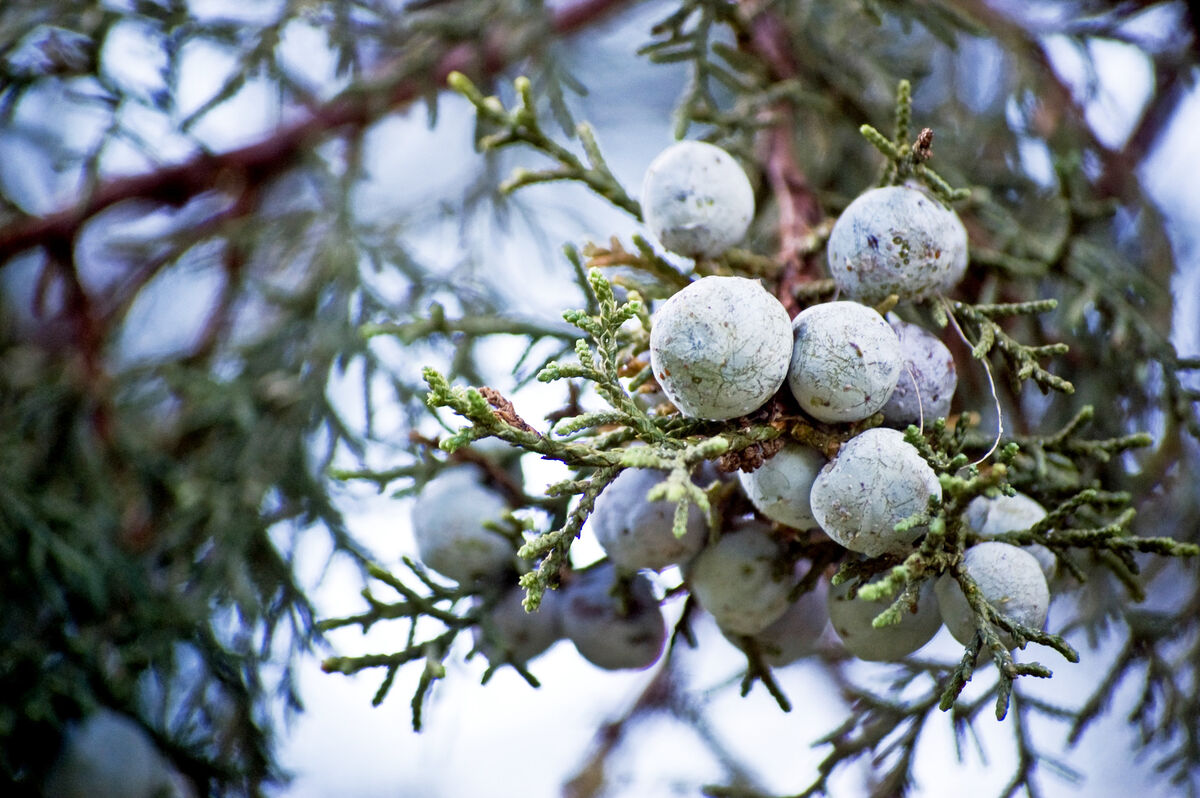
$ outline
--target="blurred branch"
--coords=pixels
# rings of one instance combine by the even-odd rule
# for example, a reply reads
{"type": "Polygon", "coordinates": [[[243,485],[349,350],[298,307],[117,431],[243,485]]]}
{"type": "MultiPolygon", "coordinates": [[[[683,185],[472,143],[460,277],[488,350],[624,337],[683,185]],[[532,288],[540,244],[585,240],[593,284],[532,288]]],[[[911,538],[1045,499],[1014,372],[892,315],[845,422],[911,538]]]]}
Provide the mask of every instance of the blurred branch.
{"type": "MultiPolygon", "coordinates": [[[[1049,116],[1050,130],[1041,132],[1048,136],[1058,126],[1053,122],[1062,112],[1070,117],[1074,127],[1087,133],[1090,147],[1094,149],[1103,164],[1101,175],[1093,182],[1102,194],[1128,200],[1139,197],[1141,189],[1136,168],[1151,151],[1167,128],[1179,104],[1187,95],[1189,82],[1184,73],[1195,69],[1195,63],[1170,63],[1164,58],[1154,59],[1155,87],[1122,150],[1111,149],[1097,138],[1086,118],[1086,109],[1076,98],[1071,87],[1058,73],[1036,33],[983,0],[969,0],[960,4],[963,12],[981,23],[1010,51],[1037,65],[1040,74],[1046,77],[1044,86],[1051,94],[1043,98],[1044,107],[1055,110],[1049,116]]],[[[1196,18],[1195,3],[1189,2],[1186,16],[1193,25],[1196,18]]]]}
{"type": "Polygon", "coordinates": [[[563,787],[563,798],[592,798],[604,792],[607,780],[606,768],[610,756],[624,740],[630,727],[641,718],[670,704],[677,689],[674,660],[668,659],[647,683],[637,698],[622,715],[601,725],[595,733],[592,745],[592,751],[587,760],[563,787]]]}
{"type": "Polygon", "coordinates": [[[627,743],[632,729],[638,722],[656,713],[663,712],[692,729],[725,770],[728,778],[736,785],[750,789],[757,788],[757,779],[711,730],[702,708],[691,702],[681,678],[677,657],[669,655],[655,674],[645,685],[636,699],[622,714],[600,725],[593,736],[591,751],[586,760],[563,786],[562,798],[594,798],[608,793],[613,756],[622,745],[627,743]]]}
{"type": "MultiPolygon", "coordinates": [[[[26,218],[0,229],[0,268],[19,253],[35,247],[69,245],[89,218],[121,202],[142,198],[178,207],[204,192],[261,183],[287,170],[319,141],[342,130],[356,130],[422,97],[428,87],[421,79],[405,74],[403,60],[393,67],[396,74],[383,76],[364,85],[358,83],[312,111],[305,119],[280,129],[257,143],[218,154],[202,153],[185,162],[138,175],[113,179],[100,185],[76,205],[45,216],[26,218]]],[[[479,77],[493,76],[524,54],[510,51],[513,43],[496,34],[479,45],[465,43],[446,47],[431,72],[430,79],[440,87],[451,72],[458,71],[479,77]]],[[[622,6],[630,0],[580,0],[553,12],[548,23],[556,34],[565,36],[579,31],[622,6]]]]}

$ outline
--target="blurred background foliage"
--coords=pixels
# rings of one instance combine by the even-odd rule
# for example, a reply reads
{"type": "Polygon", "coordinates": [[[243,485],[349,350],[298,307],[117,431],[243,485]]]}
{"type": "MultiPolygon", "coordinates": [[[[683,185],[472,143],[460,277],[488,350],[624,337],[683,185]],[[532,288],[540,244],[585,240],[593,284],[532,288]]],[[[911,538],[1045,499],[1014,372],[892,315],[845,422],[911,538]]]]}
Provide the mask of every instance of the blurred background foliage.
{"type": "MultiPolygon", "coordinates": [[[[0,5],[0,694],[0,779],[36,795],[65,725],[101,705],[134,715],[201,794],[255,795],[282,777],[275,755],[281,719],[300,706],[291,671],[314,645],[314,610],[292,566],[299,540],[323,535],[333,556],[369,559],[343,521],[329,466],[386,468],[400,490],[418,487],[440,463],[409,433],[440,434],[425,408],[420,366],[432,363],[455,379],[511,390],[572,344],[556,311],[581,304],[571,267],[557,252],[563,229],[579,244],[634,230],[632,218],[576,188],[536,188],[501,198],[496,189],[513,167],[545,168],[543,156],[514,149],[473,157],[461,137],[464,103],[440,96],[452,68],[510,99],[512,76],[529,74],[549,133],[577,153],[573,124],[586,117],[631,194],[642,167],[675,130],[716,140],[752,163],[760,210],[746,245],[801,283],[824,275],[796,252],[796,236],[817,231],[881,174],[881,161],[857,132],[863,122],[889,131],[897,80],[914,82],[914,125],[935,128],[935,168],[953,184],[974,189],[959,211],[971,232],[972,268],[956,295],[984,303],[1059,298],[1059,312],[1013,319],[1010,332],[1023,342],[1071,344],[1052,369],[1077,387],[1069,402],[1001,385],[1001,407],[1017,435],[1048,434],[1092,404],[1089,438],[1152,431],[1152,449],[1091,464],[1106,485],[1132,491],[1146,532],[1200,540],[1197,441],[1197,238],[1177,221],[1198,211],[1156,205],[1143,185],[1150,164],[1191,181],[1196,160],[1171,161],[1162,144],[1194,86],[1198,49],[1193,2],[773,2],[576,0],[546,7],[534,0],[291,0],[261,3],[51,0],[0,5]],[[1119,43],[1145,56],[1146,100],[1112,127],[1092,115],[1103,68],[1119,43]],[[444,142],[424,173],[389,173],[397,120],[422,112],[444,142]],[[589,50],[597,32],[615,31],[660,66],[629,68],[616,48],[589,50]],[[489,338],[527,337],[529,355],[514,371],[489,338]],[[391,336],[363,337],[369,324],[387,325],[391,336]],[[1177,340],[1191,341],[1192,359],[1177,354],[1177,340]]],[[[1095,712],[1121,675],[1148,664],[1139,722],[1177,783],[1196,789],[1200,589],[1195,567],[1146,562],[1152,609],[1137,609],[1111,577],[1099,576],[1074,593],[1078,628],[1127,627],[1130,653],[1097,692],[1095,712]]],[[[991,430],[987,379],[960,348],[960,410],[975,410],[991,430]]]]}

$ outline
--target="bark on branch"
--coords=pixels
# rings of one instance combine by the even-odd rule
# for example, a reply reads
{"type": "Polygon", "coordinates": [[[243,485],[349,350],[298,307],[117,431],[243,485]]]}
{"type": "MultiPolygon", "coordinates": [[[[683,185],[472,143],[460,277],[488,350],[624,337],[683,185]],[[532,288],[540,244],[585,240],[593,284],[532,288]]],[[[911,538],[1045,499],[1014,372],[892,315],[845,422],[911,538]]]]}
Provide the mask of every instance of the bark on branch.
{"type": "MultiPolygon", "coordinates": [[[[138,199],[178,206],[205,192],[229,185],[257,185],[289,169],[305,151],[324,138],[360,128],[418,99],[427,85],[415,79],[401,79],[393,83],[381,82],[375,85],[389,86],[385,97],[355,87],[320,105],[301,121],[280,128],[258,143],[217,154],[201,153],[186,161],[138,175],[116,178],[102,183],[73,206],[48,215],[21,219],[0,229],[0,269],[16,255],[35,247],[70,247],[83,224],[94,215],[121,202],[138,199]]],[[[477,45],[465,43],[446,47],[428,80],[441,86],[450,72],[458,70],[477,79],[491,77],[510,65],[503,42],[494,38],[477,45]]],[[[631,0],[580,0],[552,12],[549,26],[558,35],[573,35],[631,0]]]]}
{"type": "MultiPolygon", "coordinates": [[[[777,294],[792,317],[800,310],[795,297],[796,287],[817,277],[821,272],[810,251],[813,228],[823,216],[818,200],[796,160],[793,149],[795,138],[795,114],[789,103],[781,101],[772,109],[776,122],[765,132],[764,172],[778,206],[778,259],[783,264],[777,294]]],[[[768,10],[755,15],[751,21],[749,47],[769,66],[773,80],[783,81],[796,77],[798,69],[792,55],[790,37],[781,20],[768,10]]]]}

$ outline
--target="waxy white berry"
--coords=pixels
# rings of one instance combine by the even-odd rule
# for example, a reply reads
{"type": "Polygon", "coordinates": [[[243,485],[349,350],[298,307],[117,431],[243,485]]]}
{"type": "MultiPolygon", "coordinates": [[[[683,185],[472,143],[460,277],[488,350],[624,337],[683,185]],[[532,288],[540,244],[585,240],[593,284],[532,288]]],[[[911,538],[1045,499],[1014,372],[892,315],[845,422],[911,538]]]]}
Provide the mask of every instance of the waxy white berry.
{"type": "MultiPolygon", "coordinates": [[[[1011,496],[1003,495],[992,497],[979,496],[972,500],[966,508],[964,519],[968,525],[982,536],[986,538],[1010,532],[1027,530],[1045,518],[1047,513],[1040,503],[1025,494],[1017,493],[1011,496]]],[[[1057,568],[1057,559],[1050,549],[1040,544],[1034,544],[1021,547],[1036,558],[1048,583],[1053,577],[1057,568]]]]}
{"type": "Polygon", "coordinates": [[[881,409],[887,424],[906,428],[909,424],[930,423],[938,418],[948,416],[953,396],[957,386],[957,375],[953,357],[948,349],[936,336],[920,327],[897,319],[890,322],[900,341],[902,365],[896,388],[881,409]]]}
{"type": "Polygon", "coordinates": [[[642,186],[641,205],[646,226],[667,250],[690,257],[717,257],[743,238],[753,217],[755,207],[753,190],[745,173],[733,157],[719,147],[699,141],[683,141],[669,147],[657,156],[647,169],[642,186]]]}
{"type": "Polygon", "coordinates": [[[803,410],[818,420],[835,423],[861,420],[878,411],[887,401],[896,386],[901,367],[901,351],[899,339],[887,322],[873,309],[855,302],[839,301],[816,305],[799,313],[792,322],[794,342],[787,379],[790,389],[803,410]]]}
{"type": "Polygon", "coordinates": [[[461,466],[445,470],[427,484],[414,503],[412,513],[412,528],[420,560],[430,568],[459,583],[468,583],[500,574],[514,567],[515,545],[504,536],[483,526],[486,522],[500,522],[507,508],[503,499],[495,492],[480,484],[478,471],[472,466],[461,466]]]}
{"type": "Polygon", "coordinates": [[[563,632],[574,644],[581,655],[594,665],[609,670],[646,668],[657,661],[662,652],[666,638],[665,620],[648,579],[640,574],[633,577],[619,596],[613,594],[617,572],[610,564],[604,564],[578,574],[564,589],[561,618],[563,632]]]}
{"type": "Polygon", "coordinates": [[[738,635],[755,635],[782,615],[789,605],[788,597],[794,584],[790,568],[781,567],[781,551],[768,526],[760,522],[747,522],[735,530],[724,534],[700,553],[687,570],[687,582],[693,596],[702,607],[713,616],[720,628],[725,632],[738,635]]]}
{"type": "Polygon", "coordinates": [[[765,403],[779,388],[786,376],[792,351],[791,324],[784,306],[755,280],[737,277],[708,276],[694,282],[670,297],[653,315],[649,345],[653,374],[666,395],[687,416],[705,419],[722,420],[749,414],[765,403]]]}
{"type": "Polygon", "coordinates": [[[894,529],[895,525],[906,518],[926,511],[930,497],[941,498],[941,486],[934,471],[899,431],[885,428],[873,428],[865,431],[843,444],[837,455],[816,477],[810,497],[811,507],[816,520],[829,537],[849,549],[873,557],[888,554],[905,555],[910,553],[913,541],[926,530],[919,526],[900,533],[894,529]]]}
{"type": "Polygon", "coordinates": [[[828,264],[835,283],[845,296],[874,305],[894,293],[904,300],[916,300],[947,292],[961,279],[967,264],[967,233],[957,215],[925,191],[905,186],[892,186],[869,190],[858,197],[844,210],[832,229],[827,246],[828,264]]]}
{"type": "MultiPolygon", "coordinates": [[[[826,584],[821,580],[812,590],[806,592],[789,605],[781,616],[752,637],[763,660],[773,668],[783,667],[815,653],[828,620],[826,605],[826,584]]],[[[725,633],[727,638],[740,645],[733,635],[725,633]]]]}
{"type": "Polygon", "coordinates": [[[183,794],[178,776],[170,767],[145,730],[131,718],[107,709],[103,709],[90,715],[66,734],[62,752],[46,780],[44,795],[65,798],[155,798],[159,796],[175,796],[183,794]]]}
{"type": "Polygon", "coordinates": [[[915,613],[905,612],[898,623],[879,627],[872,626],[874,619],[891,606],[896,596],[870,601],[848,595],[854,580],[848,580],[829,589],[828,611],[831,624],[847,650],[859,659],[880,662],[896,661],[918,650],[932,639],[943,623],[931,583],[925,583],[919,593],[915,613]]]}
{"type": "Polygon", "coordinates": [[[811,511],[809,498],[813,482],[826,461],[823,455],[811,447],[789,442],[777,453],[751,473],[739,472],[738,478],[746,495],[757,510],[771,520],[801,530],[814,529],[817,523],[811,511]]]}
{"type": "MultiPolygon", "coordinates": [[[[511,662],[522,665],[544,652],[555,642],[563,637],[561,618],[561,593],[551,590],[544,592],[538,611],[527,613],[523,605],[525,591],[520,588],[510,588],[490,607],[485,607],[486,618],[472,630],[474,643],[491,663],[511,662]]],[[[484,607],[481,601],[475,606],[484,607]]]]}
{"type": "Polygon", "coordinates": [[[703,513],[694,504],[689,507],[685,535],[677,538],[672,530],[676,503],[664,500],[648,501],[646,497],[649,491],[667,477],[667,472],[654,469],[626,468],[597,497],[588,525],[612,562],[625,571],[644,569],[659,570],[674,564],[683,564],[700,552],[707,538],[707,527],[703,513]]]}
{"type": "MultiPolygon", "coordinates": [[[[1020,548],[1003,542],[987,541],[975,545],[966,551],[963,562],[967,574],[975,580],[984,598],[1000,613],[1025,626],[1040,630],[1046,619],[1050,599],[1048,587],[1040,565],[1034,556],[1020,548]]],[[[975,617],[956,579],[951,574],[944,574],[935,585],[943,620],[955,639],[965,645],[970,643],[976,633],[975,617]]],[[[1010,635],[1002,632],[1001,639],[1010,648],[1014,644],[1010,635]]]]}

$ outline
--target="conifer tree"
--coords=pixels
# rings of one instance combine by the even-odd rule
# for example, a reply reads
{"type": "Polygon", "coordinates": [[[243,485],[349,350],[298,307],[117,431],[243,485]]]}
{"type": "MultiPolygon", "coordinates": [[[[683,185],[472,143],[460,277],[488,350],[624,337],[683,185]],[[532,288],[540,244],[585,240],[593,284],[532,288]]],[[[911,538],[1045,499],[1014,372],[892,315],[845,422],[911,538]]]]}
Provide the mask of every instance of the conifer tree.
{"type": "MultiPolygon", "coordinates": [[[[573,0],[292,1],[252,6],[171,0],[101,4],[58,1],[0,4],[0,691],[0,778],[14,795],[63,794],[90,718],[119,718],[152,744],[155,792],[258,796],[287,782],[277,754],[285,718],[302,708],[294,670],[318,655],[330,678],[378,679],[377,703],[410,700],[417,729],[452,660],[475,648],[487,670],[513,667],[534,687],[556,677],[534,658],[563,635],[600,668],[647,668],[646,687],[564,791],[599,796],[630,722],[653,713],[696,729],[717,725],[680,664],[715,642],[694,633],[714,618],[746,662],[732,690],[769,692],[783,713],[795,703],[775,678],[787,643],[762,630],[794,603],[824,619],[826,592],[861,615],[863,635],[900,629],[936,597],[959,642],[952,660],[903,652],[810,628],[797,656],[820,666],[839,687],[846,712],[818,743],[827,754],[816,772],[789,774],[797,795],[822,795],[840,767],[868,762],[872,796],[907,794],[923,730],[944,716],[962,739],[989,713],[1009,727],[1018,756],[1005,794],[1036,794],[1066,754],[1034,744],[1030,724],[1065,723],[1064,748],[1081,740],[1121,687],[1135,684],[1143,766],[1188,795],[1200,789],[1200,576],[1200,355],[1195,349],[1197,264],[1179,209],[1156,203],[1144,182],[1195,83],[1200,26],[1194,2],[1124,2],[573,0]],[[942,407],[917,363],[896,361],[884,395],[915,389],[915,418],[876,403],[859,415],[827,416],[795,387],[800,314],[853,301],[883,330],[915,324],[943,342],[958,375],[942,407]],[[900,264],[953,257],[889,227],[840,253],[835,224],[852,218],[860,196],[889,186],[966,232],[965,274],[892,284],[867,266],[881,249],[900,264]],[[803,446],[828,487],[839,467],[861,481],[857,495],[811,496],[813,522],[763,508],[766,475],[803,446]],[[365,485],[394,496],[421,552],[383,562],[344,517],[350,495],[365,485]],[[360,611],[323,618],[295,564],[298,550],[314,543],[362,571],[360,611]],[[733,171],[655,196],[641,173],[672,138],[716,144],[733,171]],[[1025,613],[977,562],[1002,542],[1040,558],[1055,611],[1025,613]],[[1145,101],[1116,134],[1098,120],[1094,93],[1113,47],[1150,71],[1145,101]],[[847,454],[881,439],[929,478],[915,502],[861,532],[880,546],[858,549],[856,524],[908,484],[899,459],[868,480],[847,454]],[[572,545],[650,501],[662,534],[648,562],[604,539],[606,563],[585,563],[572,545]],[[1105,676],[1081,703],[1060,706],[1026,689],[1034,679],[1066,680],[1108,633],[1122,640],[1105,676]],[[701,287],[743,285],[731,311],[686,310],[687,356],[665,368],[668,303],[701,287]],[[745,230],[694,243],[741,211],[703,190],[744,172],[753,206],[745,230]],[[414,116],[424,114],[437,155],[424,174],[390,173],[391,153],[411,151],[414,116]],[[321,651],[324,636],[388,626],[402,644],[364,654],[321,651]],[[761,377],[759,360],[777,311],[787,347],[775,377],[761,377]],[[687,361],[736,326],[732,347],[712,367],[687,361]],[[701,198],[674,239],[661,207],[701,198]],[[727,413],[695,408],[731,402],[762,378],[769,390],[727,413]],[[725,607],[722,557],[744,556],[725,607]],[[451,140],[471,128],[475,151],[464,163],[451,140]],[[554,461],[558,480],[543,489],[530,472],[554,461]],[[994,509],[1022,494],[1026,515],[994,509]],[[833,514],[855,529],[843,540],[833,514]]],[[[717,750],[726,773],[705,795],[768,796],[741,764],[717,750]]],[[[831,379],[838,394],[850,383],[843,363],[831,379]]]]}

